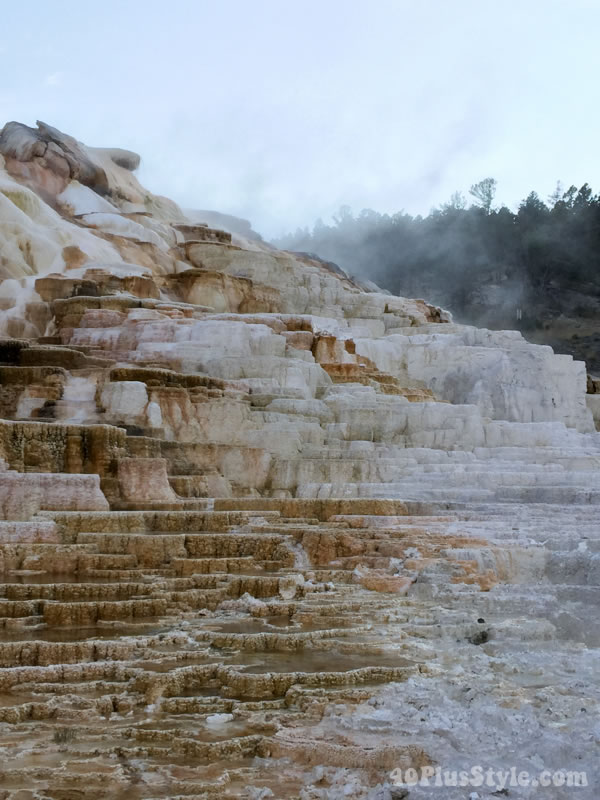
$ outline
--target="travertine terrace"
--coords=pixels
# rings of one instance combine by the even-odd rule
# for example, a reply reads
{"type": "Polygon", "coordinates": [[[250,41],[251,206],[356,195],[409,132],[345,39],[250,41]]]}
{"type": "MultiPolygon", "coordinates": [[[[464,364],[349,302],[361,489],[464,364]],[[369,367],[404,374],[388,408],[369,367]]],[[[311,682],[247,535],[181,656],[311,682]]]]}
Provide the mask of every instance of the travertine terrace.
{"type": "MultiPolygon", "coordinates": [[[[140,159],[127,150],[88,148],[49,126],[8,123],[0,133],[0,754],[1,800],[105,798],[362,798],[398,800],[408,791],[391,783],[390,770],[423,765],[586,770],[590,787],[573,791],[576,798],[598,797],[600,594],[600,436],[594,428],[596,381],[586,381],[585,365],[524,341],[519,334],[460,326],[438,307],[365,288],[323,262],[272,249],[246,229],[218,230],[141,187],[133,174],[140,159]]],[[[467,798],[470,789],[411,787],[409,798],[467,798]]],[[[539,788],[510,788],[508,797],[539,797],[539,788]]],[[[565,798],[564,789],[550,787],[543,797],[565,798]]],[[[503,796],[483,785],[477,797],[503,796]]]]}

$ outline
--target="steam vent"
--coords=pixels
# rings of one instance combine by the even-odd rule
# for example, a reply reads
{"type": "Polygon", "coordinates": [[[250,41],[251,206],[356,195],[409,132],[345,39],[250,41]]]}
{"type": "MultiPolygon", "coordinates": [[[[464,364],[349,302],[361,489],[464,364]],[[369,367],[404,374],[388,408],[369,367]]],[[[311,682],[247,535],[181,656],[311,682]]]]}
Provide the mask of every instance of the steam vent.
{"type": "Polygon", "coordinates": [[[268,798],[400,800],[542,796],[539,788],[399,787],[390,775],[395,769],[498,767],[537,774],[544,770],[585,770],[589,788],[546,787],[543,798],[597,798],[600,682],[600,438],[593,421],[600,416],[600,382],[587,378],[584,363],[527,342],[518,333],[461,326],[438,307],[364,287],[326,262],[271,248],[244,221],[210,212],[189,212],[141,187],[134,174],[140,157],[126,150],[89,148],[41,121],[35,129],[10,121],[0,132],[0,794],[1,800],[268,798]]]}

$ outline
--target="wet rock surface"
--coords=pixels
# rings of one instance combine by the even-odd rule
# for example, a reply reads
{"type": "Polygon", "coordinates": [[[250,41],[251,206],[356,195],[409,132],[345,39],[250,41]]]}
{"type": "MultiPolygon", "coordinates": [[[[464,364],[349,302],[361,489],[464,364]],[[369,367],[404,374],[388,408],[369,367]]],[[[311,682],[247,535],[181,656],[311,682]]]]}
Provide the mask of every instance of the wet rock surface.
{"type": "MultiPolygon", "coordinates": [[[[505,787],[395,786],[394,771],[433,766],[450,769],[584,770],[589,784],[572,795],[592,799],[598,795],[600,588],[600,436],[595,430],[597,381],[586,379],[585,365],[526,342],[518,333],[481,330],[454,324],[447,313],[424,302],[368,291],[311,256],[277,251],[223,216],[185,211],[142,188],[133,174],[139,158],[123,150],[89,148],[41,122],[36,130],[10,122],[0,136],[0,501],[0,798],[66,800],[90,796],[145,800],[156,798],[457,798],[502,796],[505,787]]],[[[508,797],[538,798],[540,787],[510,785],[508,797]]],[[[550,785],[542,796],[562,799],[565,788],[550,785]]]]}

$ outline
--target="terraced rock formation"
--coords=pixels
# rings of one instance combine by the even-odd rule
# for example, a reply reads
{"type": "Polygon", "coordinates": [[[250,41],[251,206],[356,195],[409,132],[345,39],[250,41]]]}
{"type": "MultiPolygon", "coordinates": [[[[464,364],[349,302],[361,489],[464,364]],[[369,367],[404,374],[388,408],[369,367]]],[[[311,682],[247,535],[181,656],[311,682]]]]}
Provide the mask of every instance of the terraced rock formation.
{"type": "MultiPolygon", "coordinates": [[[[36,130],[11,122],[0,132],[0,571],[0,798],[4,800],[104,798],[371,798],[469,798],[467,787],[394,786],[392,770],[434,765],[453,770],[487,767],[586,771],[588,785],[572,795],[591,799],[598,795],[600,598],[600,438],[586,403],[586,366],[511,333],[456,326],[447,313],[426,303],[367,290],[320,262],[272,249],[255,238],[198,224],[172,202],[143,190],[132,173],[140,159],[126,151],[89,148],[41,122],[36,130]]],[[[539,787],[509,787],[508,797],[539,797],[539,787]]],[[[498,787],[483,785],[477,797],[504,796],[498,787]]],[[[542,796],[562,799],[565,788],[550,786],[542,796]]]]}

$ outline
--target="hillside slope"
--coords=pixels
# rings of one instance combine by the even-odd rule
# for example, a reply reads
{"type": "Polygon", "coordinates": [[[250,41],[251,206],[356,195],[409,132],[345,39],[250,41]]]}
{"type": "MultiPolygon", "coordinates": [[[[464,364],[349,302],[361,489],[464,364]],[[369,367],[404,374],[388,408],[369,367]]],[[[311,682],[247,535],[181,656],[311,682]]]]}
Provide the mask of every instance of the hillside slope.
{"type": "MultiPolygon", "coordinates": [[[[196,215],[142,188],[133,174],[140,158],[123,150],[89,148],[41,122],[36,129],[9,122],[0,133],[0,417],[0,747],[0,785],[7,800],[33,796],[62,800],[88,795],[121,798],[405,798],[391,771],[432,764],[467,770],[478,764],[525,771],[584,770],[589,786],[576,796],[595,798],[598,779],[599,646],[600,438],[586,402],[586,365],[508,332],[457,325],[445,311],[426,302],[370,291],[318,260],[274,249],[257,239],[201,224],[196,215]]],[[[410,799],[441,796],[439,787],[412,786],[410,799]]],[[[537,798],[535,787],[510,787],[511,796],[537,798]]],[[[463,799],[468,789],[446,786],[444,799],[463,799]]],[[[503,786],[478,787],[479,797],[495,797],[503,786]]],[[[564,789],[552,784],[544,796],[559,799],[564,789]]]]}

